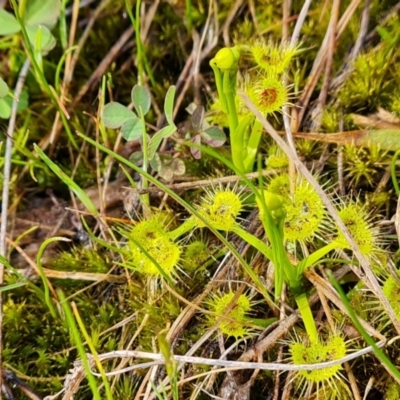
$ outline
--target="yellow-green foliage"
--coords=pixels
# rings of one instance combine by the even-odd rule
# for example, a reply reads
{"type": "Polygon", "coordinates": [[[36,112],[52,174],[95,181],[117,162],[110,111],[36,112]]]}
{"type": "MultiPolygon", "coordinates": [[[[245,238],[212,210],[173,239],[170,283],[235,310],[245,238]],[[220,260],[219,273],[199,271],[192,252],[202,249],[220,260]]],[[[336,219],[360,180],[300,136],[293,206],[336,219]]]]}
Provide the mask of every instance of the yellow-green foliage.
{"type": "MultiPolygon", "coordinates": [[[[340,336],[334,336],[324,343],[321,342],[305,344],[301,342],[297,342],[290,345],[290,351],[293,362],[295,365],[308,364],[312,364],[335,360],[337,360],[344,357],[346,353],[346,347],[344,339],[340,336]]],[[[324,381],[336,376],[342,368],[340,364],[331,367],[313,370],[302,370],[297,372],[298,375],[312,382],[317,383],[324,381]]]]}
{"type": "Polygon", "coordinates": [[[208,244],[201,240],[194,240],[185,247],[182,257],[182,267],[190,271],[194,271],[204,263],[209,258],[211,254],[210,249],[208,244]]]}
{"type": "Polygon", "coordinates": [[[288,157],[286,155],[276,144],[273,144],[269,147],[268,152],[268,156],[266,162],[268,168],[273,169],[287,167],[289,163],[288,157]]]}
{"type": "Polygon", "coordinates": [[[398,319],[400,319],[400,287],[399,278],[395,279],[392,275],[389,275],[387,279],[385,281],[382,290],[386,297],[389,301],[398,319]]]}
{"type": "Polygon", "coordinates": [[[225,317],[219,325],[221,332],[229,336],[242,337],[246,335],[249,331],[245,324],[247,315],[251,309],[251,302],[247,295],[241,294],[236,301],[231,311],[225,312],[235,296],[235,292],[229,291],[228,293],[221,295],[214,295],[208,302],[209,308],[215,315],[209,318],[209,323],[214,325],[221,316],[225,317]]]}
{"type": "Polygon", "coordinates": [[[388,100],[393,82],[393,78],[390,71],[392,51],[388,51],[375,49],[369,52],[360,54],[356,59],[352,65],[354,69],[350,76],[338,94],[338,98],[343,105],[357,111],[374,108],[379,105],[385,104],[388,100]]]}
{"type": "Polygon", "coordinates": [[[64,251],[50,261],[50,267],[54,269],[68,271],[72,271],[105,273],[109,271],[110,266],[107,254],[103,254],[93,246],[87,247],[81,247],[73,247],[67,251],[64,251]]]}
{"type": "Polygon", "coordinates": [[[384,400],[398,400],[400,397],[400,385],[394,381],[390,382],[392,383],[389,383],[386,389],[386,392],[384,396],[384,400]]]}
{"type": "MultiPolygon", "coordinates": [[[[373,226],[364,207],[356,203],[353,202],[343,206],[339,211],[339,215],[354,239],[360,250],[365,256],[372,257],[379,255],[381,251],[379,244],[379,233],[377,229],[373,227],[373,226]]],[[[336,241],[344,248],[349,248],[349,245],[340,230],[336,241]]]]}
{"type": "MultiPolygon", "coordinates": [[[[227,188],[227,189],[216,190],[215,192],[207,192],[198,208],[200,215],[208,221],[208,223],[218,230],[229,231],[233,229],[237,223],[236,220],[239,214],[244,208],[242,196],[231,189],[227,188]]],[[[197,227],[205,227],[204,222],[197,218],[197,227]]]]}
{"type": "Polygon", "coordinates": [[[294,194],[290,197],[290,191],[289,178],[288,174],[284,173],[277,176],[271,179],[268,185],[268,190],[281,195],[285,199],[284,206],[286,210],[286,216],[284,224],[284,231],[285,239],[292,241],[299,241],[303,242],[309,240],[323,230],[326,223],[325,220],[326,216],[323,204],[318,194],[307,180],[299,178],[295,184],[294,194]]]}
{"type": "Polygon", "coordinates": [[[180,246],[171,240],[164,228],[156,218],[142,221],[137,224],[127,235],[129,241],[127,246],[128,252],[128,266],[144,274],[157,276],[161,274],[160,269],[169,275],[173,272],[180,259],[181,254],[181,250],[180,246]]]}

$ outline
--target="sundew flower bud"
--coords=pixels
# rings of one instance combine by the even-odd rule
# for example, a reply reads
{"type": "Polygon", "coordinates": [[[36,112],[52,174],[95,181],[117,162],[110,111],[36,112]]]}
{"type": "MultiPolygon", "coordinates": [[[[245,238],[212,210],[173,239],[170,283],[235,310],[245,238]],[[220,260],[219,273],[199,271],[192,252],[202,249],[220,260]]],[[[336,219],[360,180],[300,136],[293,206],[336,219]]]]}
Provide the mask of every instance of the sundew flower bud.
{"type": "MultiPolygon", "coordinates": [[[[354,239],[362,254],[368,257],[372,257],[376,255],[380,252],[379,243],[379,233],[377,229],[372,226],[369,216],[363,207],[353,201],[351,204],[344,205],[338,213],[340,217],[354,239]]],[[[344,237],[343,233],[339,231],[336,240],[342,248],[350,249],[350,246],[344,237]]]]}
{"type": "Polygon", "coordinates": [[[261,76],[260,78],[249,81],[246,86],[245,91],[249,98],[261,113],[265,115],[280,111],[287,101],[288,97],[287,90],[282,81],[275,75],[271,75],[269,76],[261,76]]]}
{"type": "Polygon", "coordinates": [[[214,61],[218,68],[222,70],[227,70],[231,69],[236,68],[240,57],[240,53],[239,49],[235,46],[236,47],[225,47],[219,50],[212,61],[214,61]]]}
{"type": "Polygon", "coordinates": [[[222,316],[226,318],[218,325],[221,332],[229,336],[233,336],[237,338],[245,336],[248,332],[245,326],[246,319],[246,315],[251,309],[251,302],[247,295],[241,294],[238,298],[232,309],[228,312],[225,312],[235,296],[234,292],[231,291],[223,295],[214,295],[212,299],[208,302],[209,308],[214,314],[208,323],[213,324],[222,316]]]}

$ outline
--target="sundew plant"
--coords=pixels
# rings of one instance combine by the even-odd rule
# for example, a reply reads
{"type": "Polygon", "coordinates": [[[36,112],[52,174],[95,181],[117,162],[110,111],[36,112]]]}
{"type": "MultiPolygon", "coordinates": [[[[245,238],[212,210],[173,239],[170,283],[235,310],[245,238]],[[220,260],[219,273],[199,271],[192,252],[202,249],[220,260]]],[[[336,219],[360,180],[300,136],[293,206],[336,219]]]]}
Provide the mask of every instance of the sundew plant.
{"type": "Polygon", "coordinates": [[[11,0],[0,7],[0,114],[4,134],[0,134],[2,201],[0,241],[0,364],[0,397],[8,399],[211,399],[398,399],[400,395],[399,348],[400,323],[399,216],[400,93],[398,4],[394,1],[270,2],[264,0],[244,1],[173,2],[53,0],[11,0]]]}

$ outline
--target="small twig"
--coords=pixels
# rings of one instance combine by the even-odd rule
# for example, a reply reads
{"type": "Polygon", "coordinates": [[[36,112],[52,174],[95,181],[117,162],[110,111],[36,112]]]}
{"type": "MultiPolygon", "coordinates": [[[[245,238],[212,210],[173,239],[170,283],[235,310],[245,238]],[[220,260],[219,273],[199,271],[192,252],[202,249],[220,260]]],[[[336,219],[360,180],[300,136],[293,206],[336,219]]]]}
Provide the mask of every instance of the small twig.
{"type": "MultiPolygon", "coordinates": [[[[192,182],[185,182],[176,184],[166,185],[169,188],[173,190],[182,190],[189,189],[202,188],[206,186],[210,186],[227,183],[236,182],[241,180],[244,178],[241,176],[234,175],[230,176],[216,178],[212,179],[200,180],[192,182]]],[[[129,187],[122,187],[125,189],[136,191],[140,194],[146,193],[159,192],[160,188],[156,187],[152,187],[144,189],[140,189],[129,187]]],[[[260,177],[260,172],[255,172],[244,175],[247,179],[256,179],[260,177]]],[[[268,176],[276,174],[276,172],[272,170],[261,170],[261,176],[268,176]]]]}
{"type": "Polygon", "coordinates": [[[328,49],[326,59],[324,76],[322,85],[316,106],[312,113],[314,114],[313,123],[313,130],[319,130],[321,124],[322,116],[322,112],[326,102],[330,85],[331,71],[333,63],[334,52],[336,47],[336,32],[340,6],[340,0],[334,0],[332,6],[331,18],[328,29],[328,49]]]}
{"type": "Polygon", "coordinates": [[[352,63],[355,59],[363,47],[366,40],[366,34],[368,30],[369,23],[370,17],[370,0],[366,0],[365,3],[362,15],[359,33],[355,43],[352,49],[342,65],[341,69],[342,71],[331,81],[330,86],[331,88],[335,88],[337,92],[344,82],[348,79],[349,75],[353,72],[354,68],[352,65],[352,63]]]}
{"type": "Polygon", "coordinates": [[[287,42],[289,37],[289,21],[290,13],[291,1],[289,0],[284,0],[282,3],[282,42],[287,42]]]}
{"type": "MultiPolygon", "coordinates": [[[[213,359],[200,357],[172,355],[175,361],[180,363],[201,364],[213,366],[219,366],[225,369],[221,371],[226,371],[225,368],[229,368],[229,370],[256,369],[274,371],[290,371],[317,370],[331,367],[342,364],[360,357],[373,351],[372,345],[339,359],[320,363],[310,364],[301,364],[295,365],[291,364],[271,363],[254,362],[232,361],[220,359],[213,359]]],[[[114,358],[137,358],[150,359],[155,361],[145,363],[137,364],[121,370],[106,373],[105,376],[113,376],[138,369],[147,368],[156,365],[165,364],[164,356],[160,353],[154,353],[138,351],[128,351],[120,350],[98,355],[99,360],[103,361],[114,358]]],[[[387,339],[376,343],[377,347],[382,347],[387,343],[387,339]]],[[[102,376],[98,373],[92,371],[93,376],[102,376]]],[[[92,356],[88,353],[88,358],[92,356]]]]}
{"type": "Polygon", "coordinates": [[[303,25],[309,9],[312,0],[306,0],[304,3],[300,13],[296,22],[296,23],[291,39],[291,46],[295,47],[299,39],[301,29],[303,25]]]}
{"type": "MultiPolygon", "coordinates": [[[[313,92],[316,85],[322,73],[325,60],[328,50],[328,31],[327,31],[315,60],[307,83],[304,88],[299,100],[296,105],[301,108],[297,117],[297,125],[294,130],[296,132],[301,125],[304,116],[313,92]]],[[[340,19],[337,25],[336,41],[339,39],[349,22],[351,17],[357,8],[361,0],[353,0],[340,19]]]]}
{"type": "Polygon", "coordinates": [[[239,9],[243,3],[243,0],[236,0],[229,13],[226,19],[222,29],[223,34],[224,44],[226,46],[230,46],[229,30],[230,26],[234,19],[239,9]]]}

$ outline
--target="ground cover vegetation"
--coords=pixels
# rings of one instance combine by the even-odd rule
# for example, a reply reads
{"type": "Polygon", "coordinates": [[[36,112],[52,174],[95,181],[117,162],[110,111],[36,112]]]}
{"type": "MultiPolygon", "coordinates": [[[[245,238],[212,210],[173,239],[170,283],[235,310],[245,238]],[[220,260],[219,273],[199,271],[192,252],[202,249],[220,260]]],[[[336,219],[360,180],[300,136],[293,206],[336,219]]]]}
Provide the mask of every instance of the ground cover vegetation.
{"type": "Polygon", "coordinates": [[[400,123],[399,2],[388,0],[279,1],[269,0],[203,1],[83,0],[0,0],[0,81],[1,155],[0,322],[1,386],[3,399],[228,399],[398,399],[400,395],[400,357],[399,186],[400,123]]]}

